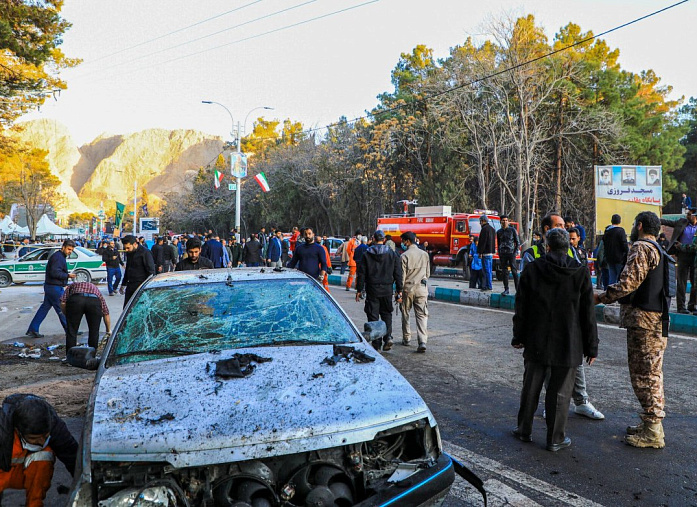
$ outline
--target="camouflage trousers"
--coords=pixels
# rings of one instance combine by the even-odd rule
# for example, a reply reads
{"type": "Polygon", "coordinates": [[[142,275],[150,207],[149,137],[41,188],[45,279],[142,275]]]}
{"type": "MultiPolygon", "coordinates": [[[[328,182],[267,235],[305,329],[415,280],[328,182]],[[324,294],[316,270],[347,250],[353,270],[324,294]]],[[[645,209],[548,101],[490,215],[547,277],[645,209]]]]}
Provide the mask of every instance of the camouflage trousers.
{"type": "Polygon", "coordinates": [[[660,422],[665,416],[664,408],[665,404],[662,367],[664,354],[667,344],[667,338],[662,336],[661,329],[651,330],[631,327],[627,329],[627,340],[628,362],[631,381],[634,392],[642,407],[641,419],[647,423],[653,423],[660,422]]]}

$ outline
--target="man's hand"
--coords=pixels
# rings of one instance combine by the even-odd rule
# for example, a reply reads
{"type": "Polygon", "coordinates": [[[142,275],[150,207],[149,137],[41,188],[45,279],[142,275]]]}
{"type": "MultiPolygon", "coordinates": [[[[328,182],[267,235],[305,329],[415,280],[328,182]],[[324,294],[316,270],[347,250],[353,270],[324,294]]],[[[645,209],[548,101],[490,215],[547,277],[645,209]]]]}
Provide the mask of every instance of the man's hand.
{"type": "Polygon", "coordinates": [[[402,301],[402,294],[401,292],[397,292],[395,295],[395,300],[397,303],[401,303],[402,301]]]}
{"type": "Polygon", "coordinates": [[[72,273],[71,272],[68,276],[69,279],[74,279],[76,278],[76,274],[72,273]]]}
{"type": "Polygon", "coordinates": [[[123,286],[121,286],[119,290],[119,292],[121,295],[125,294],[125,290],[123,286]]]}
{"type": "Polygon", "coordinates": [[[594,357],[590,357],[586,356],[586,358],[585,358],[588,365],[591,366],[594,362],[596,358],[594,357]]]}
{"type": "Polygon", "coordinates": [[[594,294],[594,304],[596,305],[601,304],[601,298],[600,294],[594,294]]]}
{"type": "Polygon", "coordinates": [[[513,348],[520,349],[524,348],[524,345],[519,343],[515,344],[512,344],[513,348]]]}
{"type": "Polygon", "coordinates": [[[357,292],[355,297],[355,301],[358,302],[360,302],[361,298],[361,293],[359,292],[357,292]]]}

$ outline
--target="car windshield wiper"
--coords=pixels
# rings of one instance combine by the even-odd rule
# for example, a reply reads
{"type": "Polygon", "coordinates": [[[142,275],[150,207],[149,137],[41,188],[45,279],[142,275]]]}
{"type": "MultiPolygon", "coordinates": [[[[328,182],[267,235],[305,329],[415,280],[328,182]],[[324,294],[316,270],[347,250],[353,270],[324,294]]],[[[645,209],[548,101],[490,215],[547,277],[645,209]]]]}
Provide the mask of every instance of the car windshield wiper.
{"type": "Polygon", "coordinates": [[[200,351],[177,349],[153,349],[151,350],[147,350],[131,351],[119,354],[114,355],[114,359],[139,355],[185,355],[196,354],[200,351]]]}
{"type": "Polygon", "coordinates": [[[267,347],[272,346],[295,345],[301,344],[308,345],[333,345],[337,343],[333,341],[320,341],[304,340],[298,339],[296,340],[283,340],[275,342],[262,343],[254,345],[250,345],[250,347],[267,347]]]}

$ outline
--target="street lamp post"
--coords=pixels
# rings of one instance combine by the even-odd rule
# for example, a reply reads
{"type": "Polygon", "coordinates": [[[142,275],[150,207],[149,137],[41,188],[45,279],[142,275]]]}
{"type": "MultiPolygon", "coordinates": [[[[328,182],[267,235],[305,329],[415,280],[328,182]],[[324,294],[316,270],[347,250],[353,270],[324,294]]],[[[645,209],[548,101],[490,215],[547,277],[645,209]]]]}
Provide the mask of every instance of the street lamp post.
{"type": "MultiPolygon", "coordinates": [[[[241,177],[236,177],[235,210],[235,227],[239,234],[241,232],[241,177]]],[[[218,102],[203,100],[202,103],[207,104],[215,104],[220,106],[226,110],[230,117],[231,121],[231,129],[230,134],[234,142],[235,140],[235,124],[232,113],[230,111],[226,106],[218,102]]],[[[240,123],[238,120],[237,125],[237,153],[241,153],[241,143],[242,133],[240,130],[240,123]]],[[[258,106],[249,111],[246,116],[243,126],[246,132],[246,123],[249,116],[253,111],[260,109],[272,110],[272,107],[264,106],[258,106]]]]}

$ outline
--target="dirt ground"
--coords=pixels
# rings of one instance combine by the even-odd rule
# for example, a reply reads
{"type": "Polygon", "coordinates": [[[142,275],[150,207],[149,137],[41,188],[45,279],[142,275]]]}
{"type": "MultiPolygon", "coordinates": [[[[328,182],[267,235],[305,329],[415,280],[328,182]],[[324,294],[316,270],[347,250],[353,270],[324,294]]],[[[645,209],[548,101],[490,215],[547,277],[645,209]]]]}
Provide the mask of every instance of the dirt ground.
{"type": "Polygon", "coordinates": [[[41,359],[18,357],[22,350],[31,351],[10,345],[0,345],[0,369],[3,373],[0,377],[0,401],[10,394],[19,393],[31,393],[43,397],[54,406],[60,416],[65,417],[80,417],[84,416],[88,398],[92,388],[95,372],[89,372],[61,363],[60,359],[49,359],[49,357],[62,358],[64,354],[62,347],[51,353],[44,346],[41,350],[41,359]]]}

